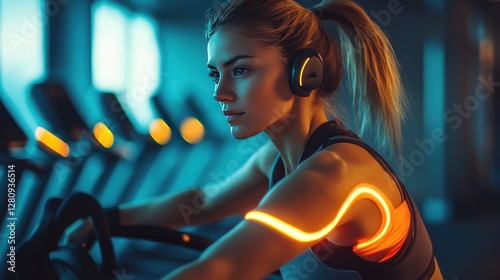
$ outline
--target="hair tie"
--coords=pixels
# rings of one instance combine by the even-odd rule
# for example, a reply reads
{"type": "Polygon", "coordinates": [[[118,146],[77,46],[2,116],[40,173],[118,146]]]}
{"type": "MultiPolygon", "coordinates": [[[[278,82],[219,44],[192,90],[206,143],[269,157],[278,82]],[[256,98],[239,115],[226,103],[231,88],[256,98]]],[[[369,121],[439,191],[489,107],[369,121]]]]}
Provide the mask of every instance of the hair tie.
{"type": "Polygon", "coordinates": [[[322,7],[321,7],[315,6],[317,7],[313,7],[311,10],[316,16],[317,17],[322,21],[324,20],[323,14],[322,7]]]}

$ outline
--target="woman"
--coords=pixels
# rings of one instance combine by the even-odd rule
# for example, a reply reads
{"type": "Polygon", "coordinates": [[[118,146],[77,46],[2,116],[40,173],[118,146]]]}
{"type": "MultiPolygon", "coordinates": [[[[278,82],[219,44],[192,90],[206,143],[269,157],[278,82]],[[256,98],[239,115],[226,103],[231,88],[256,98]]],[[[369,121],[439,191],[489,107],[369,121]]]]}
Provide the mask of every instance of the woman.
{"type": "Polygon", "coordinates": [[[163,279],[261,279],[280,267],[284,279],[443,279],[432,251],[432,245],[415,205],[402,184],[381,157],[353,133],[345,129],[338,120],[328,121],[328,114],[341,118],[331,104],[333,95],[342,92],[352,95],[354,102],[353,114],[361,132],[371,126],[381,146],[391,146],[398,154],[401,140],[400,124],[404,113],[404,98],[393,50],[384,34],[359,6],[350,1],[324,1],[311,11],[290,0],[235,0],[224,3],[207,16],[208,62],[209,75],[215,83],[214,98],[219,102],[234,138],[244,139],[264,131],[272,140],[254,154],[249,161],[218,188],[216,193],[206,185],[185,192],[167,195],[139,203],[120,205],[116,211],[108,211],[109,216],[117,215],[121,224],[154,224],[174,228],[185,226],[187,222],[179,205],[186,205],[200,212],[189,217],[189,224],[209,223],[233,214],[245,214],[245,219],[212,245],[194,262],[179,268],[163,279]],[[335,40],[327,32],[324,21],[334,22],[338,27],[335,40]]]}

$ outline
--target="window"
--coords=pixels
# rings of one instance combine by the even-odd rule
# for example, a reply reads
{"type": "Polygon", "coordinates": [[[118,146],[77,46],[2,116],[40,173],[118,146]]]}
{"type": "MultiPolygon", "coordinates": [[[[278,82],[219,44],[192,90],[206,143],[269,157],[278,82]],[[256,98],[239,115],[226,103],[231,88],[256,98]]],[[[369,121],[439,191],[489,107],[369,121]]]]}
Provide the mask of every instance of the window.
{"type": "Polygon", "coordinates": [[[21,1],[0,1],[0,37],[1,42],[0,51],[0,67],[2,91],[2,99],[6,104],[17,119],[21,119],[25,120],[33,132],[38,122],[30,112],[27,100],[28,99],[27,92],[34,81],[44,78],[45,74],[44,47],[44,36],[47,14],[52,13],[51,7],[41,5],[46,1],[38,0],[25,0],[21,1]]]}
{"type": "Polygon", "coordinates": [[[158,89],[159,79],[159,51],[157,37],[157,29],[153,19],[145,15],[132,12],[121,6],[102,1],[93,4],[93,36],[92,59],[92,74],[94,86],[100,91],[109,91],[117,94],[131,120],[139,131],[145,132],[153,118],[148,98],[158,89]]]}
{"type": "Polygon", "coordinates": [[[126,41],[125,29],[127,20],[124,11],[120,7],[106,2],[97,2],[93,8],[93,36],[92,40],[93,44],[92,49],[92,77],[94,85],[98,90],[107,91],[122,92],[125,88],[125,75],[126,67],[125,63],[126,53],[125,45],[126,41]]]}

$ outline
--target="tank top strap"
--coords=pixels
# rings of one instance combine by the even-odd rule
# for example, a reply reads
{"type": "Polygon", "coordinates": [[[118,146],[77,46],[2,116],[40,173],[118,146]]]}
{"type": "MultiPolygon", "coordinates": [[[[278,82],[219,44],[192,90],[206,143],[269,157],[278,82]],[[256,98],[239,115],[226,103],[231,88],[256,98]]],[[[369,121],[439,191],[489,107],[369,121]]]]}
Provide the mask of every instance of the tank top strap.
{"type": "MultiPolygon", "coordinates": [[[[306,143],[304,147],[298,162],[299,164],[305,160],[318,151],[324,148],[325,140],[334,137],[342,136],[358,138],[355,134],[350,131],[346,130],[341,122],[336,120],[333,120],[322,124],[317,128],[309,138],[306,143]]],[[[270,189],[279,181],[284,177],[285,171],[282,159],[280,154],[278,154],[275,159],[273,165],[269,180],[269,187],[270,189]]]]}

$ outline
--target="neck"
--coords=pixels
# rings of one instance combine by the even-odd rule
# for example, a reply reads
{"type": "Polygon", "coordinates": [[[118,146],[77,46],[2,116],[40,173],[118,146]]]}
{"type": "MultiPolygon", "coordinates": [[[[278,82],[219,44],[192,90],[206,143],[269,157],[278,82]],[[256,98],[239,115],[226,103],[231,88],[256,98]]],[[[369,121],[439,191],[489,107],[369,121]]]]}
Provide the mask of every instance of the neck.
{"type": "Polygon", "coordinates": [[[267,128],[265,131],[281,155],[285,168],[285,174],[288,175],[296,169],[303,149],[307,141],[315,130],[322,124],[328,121],[327,117],[323,110],[319,108],[314,110],[308,109],[301,109],[305,106],[294,106],[289,114],[285,116],[267,128]]]}

